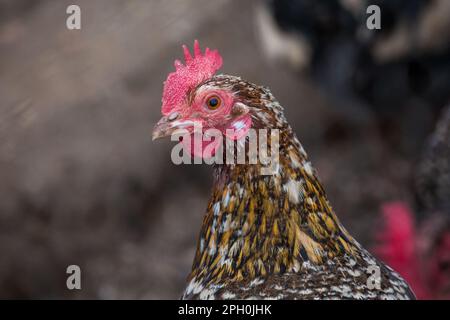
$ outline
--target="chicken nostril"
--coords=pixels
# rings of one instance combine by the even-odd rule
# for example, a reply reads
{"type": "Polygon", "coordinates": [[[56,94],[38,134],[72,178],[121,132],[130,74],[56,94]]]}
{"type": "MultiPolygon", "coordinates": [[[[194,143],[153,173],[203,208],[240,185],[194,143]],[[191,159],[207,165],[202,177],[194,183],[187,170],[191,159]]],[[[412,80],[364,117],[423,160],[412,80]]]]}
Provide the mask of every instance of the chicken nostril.
{"type": "Polygon", "coordinates": [[[178,118],[179,113],[178,112],[175,112],[171,113],[168,117],[168,121],[172,121],[178,118]]]}

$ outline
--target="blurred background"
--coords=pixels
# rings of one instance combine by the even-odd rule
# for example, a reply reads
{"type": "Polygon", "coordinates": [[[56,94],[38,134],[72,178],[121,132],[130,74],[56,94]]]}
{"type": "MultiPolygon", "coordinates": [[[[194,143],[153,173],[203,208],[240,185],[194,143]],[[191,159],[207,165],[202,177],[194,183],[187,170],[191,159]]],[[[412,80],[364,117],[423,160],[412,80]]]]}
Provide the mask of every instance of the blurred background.
{"type": "Polygon", "coordinates": [[[307,1],[168,0],[98,0],[92,1],[0,0],[0,298],[178,299],[183,289],[192,263],[197,238],[212,182],[211,168],[207,166],[175,166],[170,160],[171,142],[151,140],[151,130],[159,118],[163,81],[173,69],[173,60],[182,56],[181,44],[191,45],[196,38],[204,46],[219,49],[224,59],[222,72],[240,76],[254,83],[268,86],[284,107],[286,115],[317,169],[337,214],[348,229],[364,246],[375,249],[383,244],[379,234],[385,227],[386,214],[395,210],[412,215],[413,256],[436,256],[436,277],[430,280],[422,274],[431,274],[423,263],[413,272],[425,297],[444,297],[449,288],[450,244],[448,225],[450,190],[449,159],[450,113],[444,114],[450,93],[450,0],[370,1],[381,6],[381,30],[366,29],[367,2],[363,0],[307,1]],[[82,272],[82,290],[66,289],[66,267],[72,264],[80,265],[82,272]],[[66,9],[71,3],[81,6],[82,30],[67,30],[66,9]],[[437,122],[442,129],[432,137],[437,122]]]}

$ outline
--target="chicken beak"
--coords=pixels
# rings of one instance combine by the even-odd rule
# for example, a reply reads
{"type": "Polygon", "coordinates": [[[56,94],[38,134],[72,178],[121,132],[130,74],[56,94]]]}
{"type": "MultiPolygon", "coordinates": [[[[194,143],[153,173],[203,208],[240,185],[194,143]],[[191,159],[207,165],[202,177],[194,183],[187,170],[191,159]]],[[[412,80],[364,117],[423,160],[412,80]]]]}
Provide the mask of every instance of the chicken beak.
{"type": "Polygon", "coordinates": [[[154,142],[154,140],[169,136],[171,133],[171,128],[167,116],[163,116],[158,122],[153,129],[152,134],[152,139],[154,142]]]}
{"type": "Polygon", "coordinates": [[[178,130],[183,129],[188,130],[194,127],[195,122],[189,119],[179,119],[178,115],[171,114],[170,115],[162,117],[155,126],[152,133],[152,140],[154,140],[170,136],[178,130]]]}

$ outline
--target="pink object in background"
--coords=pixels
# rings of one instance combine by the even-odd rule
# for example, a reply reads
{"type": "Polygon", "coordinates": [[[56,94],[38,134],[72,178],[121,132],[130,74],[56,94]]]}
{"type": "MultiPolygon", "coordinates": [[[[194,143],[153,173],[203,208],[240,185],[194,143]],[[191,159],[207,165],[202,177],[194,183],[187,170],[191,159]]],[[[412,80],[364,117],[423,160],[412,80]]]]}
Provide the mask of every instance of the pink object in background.
{"type": "Polygon", "coordinates": [[[431,299],[429,291],[425,283],[416,249],[416,240],[417,236],[416,231],[414,217],[409,207],[406,203],[399,201],[386,203],[382,207],[385,228],[377,234],[377,238],[381,243],[374,250],[376,254],[392,268],[403,276],[405,280],[409,283],[418,299],[431,299]]]}

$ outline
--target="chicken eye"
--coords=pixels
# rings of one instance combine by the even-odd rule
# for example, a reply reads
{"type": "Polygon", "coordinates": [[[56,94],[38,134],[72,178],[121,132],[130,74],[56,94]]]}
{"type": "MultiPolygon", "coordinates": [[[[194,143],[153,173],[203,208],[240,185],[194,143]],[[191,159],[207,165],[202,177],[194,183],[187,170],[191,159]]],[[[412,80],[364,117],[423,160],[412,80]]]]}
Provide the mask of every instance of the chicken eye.
{"type": "Polygon", "coordinates": [[[221,103],[221,99],[217,96],[212,96],[207,99],[207,107],[212,110],[215,110],[220,107],[221,103]]]}

